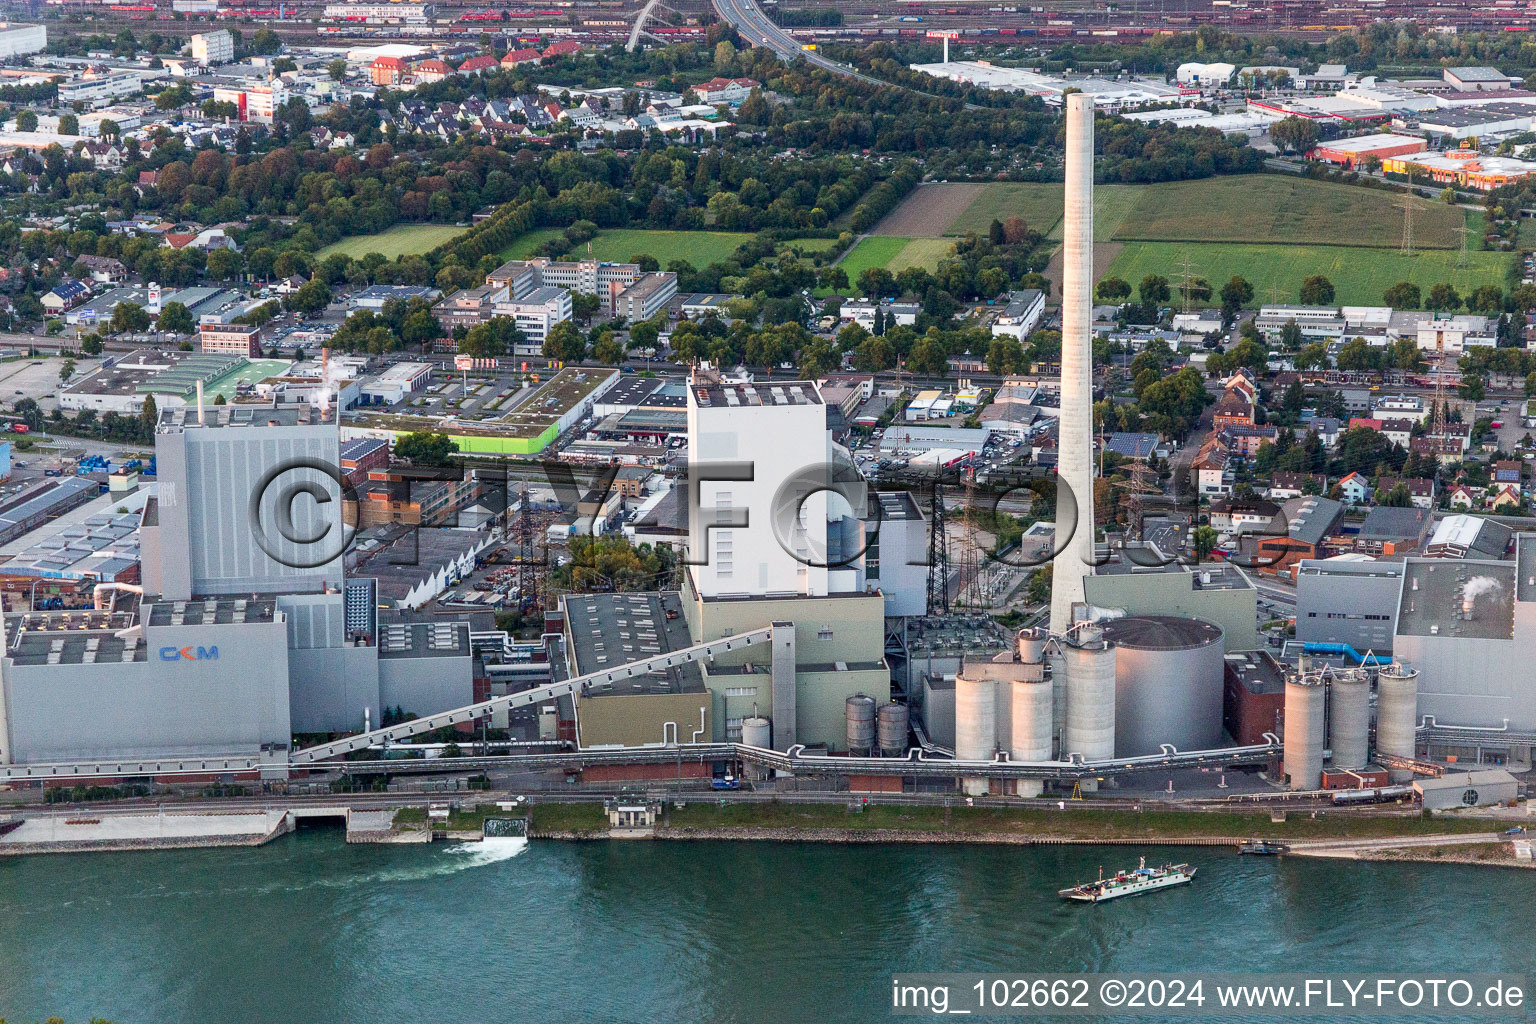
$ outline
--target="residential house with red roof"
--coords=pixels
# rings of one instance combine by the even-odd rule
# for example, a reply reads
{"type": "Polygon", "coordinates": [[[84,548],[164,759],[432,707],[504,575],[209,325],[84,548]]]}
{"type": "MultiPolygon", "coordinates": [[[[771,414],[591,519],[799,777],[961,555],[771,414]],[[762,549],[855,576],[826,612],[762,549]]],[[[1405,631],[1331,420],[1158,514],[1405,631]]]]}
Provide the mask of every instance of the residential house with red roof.
{"type": "Polygon", "coordinates": [[[503,68],[509,68],[528,63],[537,63],[541,58],[540,50],[532,48],[520,48],[507,52],[502,58],[500,63],[503,68]]]}
{"type": "Polygon", "coordinates": [[[447,63],[438,59],[429,59],[416,65],[414,69],[414,76],[417,81],[423,83],[429,83],[441,81],[454,72],[447,63]]]}
{"type": "Polygon", "coordinates": [[[760,83],[750,78],[727,78],[717,77],[694,87],[694,91],[703,103],[716,104],[722,103],[739,104],[749,96],[752,89],[760,87],[760,83]]]}
{"type": "Polygon", "coordinates": [[[459,66],[458,72],[464,74],[471,74],[486,70],[494,70],[499,66],[497,58],[487,55],[478,55],[467,59],[459,66]]]}

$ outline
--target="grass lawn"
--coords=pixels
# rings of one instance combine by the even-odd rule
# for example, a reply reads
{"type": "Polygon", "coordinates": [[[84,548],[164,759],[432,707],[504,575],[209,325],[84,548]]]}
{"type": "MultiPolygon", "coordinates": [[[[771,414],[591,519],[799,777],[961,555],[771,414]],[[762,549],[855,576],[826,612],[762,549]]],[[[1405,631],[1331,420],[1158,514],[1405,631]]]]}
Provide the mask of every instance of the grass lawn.
{"type": "Polygon", "coordinates": [[[909,267],[920,267],[931,272],[936,270],[940,260],[948,256],[953,249],[954,241],[948,238],[917,238],[909,241],[886,265],[893,274],[909,267]]]}
{"type": "Polygon", "coordinates": [[[1458,268],[1459,250],[1425,250],[1408,257],[1393,249],[1317,245],[1313,246],[1152,242],[1127,242],[1109,267],[1099,269],[1099,276],[1116,276],[1135,286],[1146,274],[1160,274],[1172,280],[1182,274],[1181,265],[1187,252],[1196,274],[1218,287],[1235,273],[1254,284],[1256,302],[1297,302],[1302,280],[1315,273],[1328,278],[1336,289],[1335,301],[1340,304],[1380,305],[1386,288],[1399,281],[1411,281],[1425,293],[1436,283],[1449,282],[1464,296],[1483,283],[1504,286],[1506,269],[1513,256],[1508,253],[1469,251],[1467,268],[1458,268]]]}
{"type": "Polygon", "coordinates": [[[1237,841],[1252,836],[1291,838],[1370,837],[1499,831],[1488,819],[1367,816],[1345,812],[1321,812],[1314,818],[1295,812],[1283,823],[1271,822],[1268,813],[1215,813],[1168,811],[1073,810],[951,807],[947,826],[943,808],[872,805],[854,814],[841,805],[749,804],[714,804],[695,802],[669,812],[669,827],[723,828],[742,827],[873,829],[897,828],[909,830],[982,833],[1009,832],[1077,838],[1229,837],[1237,841]]]}
{"type": "Polygon", "coordinates": [[[608,823],[602,804],[594,802],[576,803],[556,803],[536,802],[531,809],[530,831],[584,831],[607,830],[608,823]]]}
{"type": "Polygon", "coordinates": [[[398,224],[378,234],[349,237],[322,249],[316,254],[322,258],[337,252],[358,260],[369,253],[377,252],[390,259],[406,255],[422,254],[447,242],[466,232],[469,228],[452,225],[423,224],[398,224]]]}
{"type": "MultiPolygon", "coordinates": [[[[685,260],[698,269],[730,257],[739,246],[754,237],[747,233],[629,229],[602,230],[591,242],[591,255],[600,261],[629,262],[637,255],[648,255],[656,259],[663,268],[673,260],[685,260]]],[[[561,228],[543,228],[529,232],[516,239],[501,255],[501,259],[526,259],[542,244],[563,234],[561,228]]],[[[585,244],[562,256],[585,258],[588,249],[585,244]]]]}
{"type": "MultiPolygon", "coordinates": [[[[1155,184],[1141,187],[1134,207],[1123,217],[1113,235],[1103,239],[1222,242],[1276,242],[1397,248],[1402,236],[1401,194],[1335,183],[1276,175],[1242,175],[1155,184]]],[[[1465,210],[1427,199],[1415,198],[1414,235],[1417,246],[1428,248],[1460,248],[1459,229],[1466,221],[1465,210]]]]}
{"type": "Polygon", "coordinates": [[[846,254],[839,265],[846,273],[851,286],[856,290],[856,284],[859,274],[866,269],[873,267],[887,267],[914,240],[888,236],[871,236],[865,238],[846,254]]]}

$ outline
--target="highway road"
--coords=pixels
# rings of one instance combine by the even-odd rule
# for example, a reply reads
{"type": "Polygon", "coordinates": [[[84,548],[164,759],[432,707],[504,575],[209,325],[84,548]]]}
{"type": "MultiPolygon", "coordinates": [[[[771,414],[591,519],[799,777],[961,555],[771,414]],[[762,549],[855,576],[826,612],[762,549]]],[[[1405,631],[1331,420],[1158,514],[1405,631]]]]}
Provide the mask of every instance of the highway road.
{"type": "Polygon", "coordinates": [[[812,64],[827,70],[876,85],[890,84],[864,74],[849,66],[826,58],[815,52],[803,49],[801,44],[771,21],[754,0],[713,0],[713,5],[718,14],[737,29],[743,39],[754,46],[764,46],[776,52],[787,62],[802,57],[812,64]]]}

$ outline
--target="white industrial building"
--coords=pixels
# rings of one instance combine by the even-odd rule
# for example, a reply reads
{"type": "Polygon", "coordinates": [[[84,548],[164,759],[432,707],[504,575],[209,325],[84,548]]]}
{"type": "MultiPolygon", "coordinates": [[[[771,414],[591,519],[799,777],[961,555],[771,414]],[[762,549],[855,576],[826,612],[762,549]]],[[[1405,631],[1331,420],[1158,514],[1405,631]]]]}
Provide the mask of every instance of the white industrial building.
{"type": "Polygon", "coordinates": [[[1181,85],[1192,86],[1224,86],[1228,84],[1236,70],[1234,65],[1222,62],[1210,63],[1186,62],[1177,68],[1176,79],[1181,85]]]}
{"type": "Polygon", "coordinates": [[[515,355],[538,355],[542,350],[542,346],[550,331],[555,325],[571,318],[573,309],[571,293],[565,288],[546,286],[533,288],[520,297],[500,300],[494,303],[495,315],[511,318],[527,340],[516,347],[515,355]]]}
{"type": "Polygon", "coordinates": [[[47,48],[47,26],[0,22],[0,59],[15,57],[40,52],[47,48]]]}
{"type": "Polygon", "coordinates": [[[1172,86],[1158,80],[1130,79],[1123,80],[1093,77],[1058,77],[1024,69],[999,66],[983,61],[952,61],[945,63],[911,65],[912,70],[933,76],[983,88],[1011,92],[1021,92],[1038,97],[1051,106],[1061,106],[1067,89],[1076,89],[1091,97],[1096,108],[1116,111],[1146,104],[1176,101],[1199,92],[1188,87],[1172,86]]]}

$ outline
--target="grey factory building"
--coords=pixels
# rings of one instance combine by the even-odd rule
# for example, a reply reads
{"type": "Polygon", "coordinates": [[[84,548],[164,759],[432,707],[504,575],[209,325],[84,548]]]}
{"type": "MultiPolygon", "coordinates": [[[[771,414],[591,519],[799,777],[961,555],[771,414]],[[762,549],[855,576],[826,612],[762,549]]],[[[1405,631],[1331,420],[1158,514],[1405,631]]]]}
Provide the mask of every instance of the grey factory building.
{"type": "MultiPolygon", "coordinates": [[[[267,474],[293,456],[335,460],[339,447],[338,426],[303,407],[282,412],[223,405],[207,409],[202,423],[194,410],[165,413],[157,437],[160,497],[146,506],[141,549],[144,585],[142,598],[111,588],[97,595],[104,610],[6,616],[6,651],[0,662],[0,764],[199,754],[245,755],[269,752],[279,759],[295,734],[359,731],[392,708],[423,715],[469,704],[474,699],[472,639],[467,621],[416,621],[381,610],[373,578],[343,579],[339,558],[304,557],[303,552],[277,552],[307,568],[292,568],[274,560],[257,544],[245,513],[251,492],[267,474]]],[[[290,537],[341,536],[341,506],[323,488],[293,501],[290,537]]],[[[330,479],[319,471],[304,470],[298,478],[330,479]]]]}
{"type": "Polygon", "coordinates": [[[1305,643],[1346,643],[1360,653],[1392,651],[1397,623],[1398,602],[1404,568],[1403,562],[1336,558],[1317,560],[1302,560],[1296,570],[1296,640],[1305,643]]]}
{"type": "Polygon", "coordinates": [[[1439,748],[1452,753],[1458,744],[1484,754],[1503,747],[1511,757],[1526,758],[1536,729],[1536,675],[1529,670],[1531,652],[1536,649],[1536,533],[1518,536],[1515,562],[1468,559],[1409,559],[1405,561],[1393,655],[1419,670],[1418,715],[1433,717],[1439,748]],[[1457,728],[1473,730],[1458,738],[1457,728]]]}

